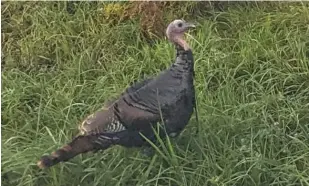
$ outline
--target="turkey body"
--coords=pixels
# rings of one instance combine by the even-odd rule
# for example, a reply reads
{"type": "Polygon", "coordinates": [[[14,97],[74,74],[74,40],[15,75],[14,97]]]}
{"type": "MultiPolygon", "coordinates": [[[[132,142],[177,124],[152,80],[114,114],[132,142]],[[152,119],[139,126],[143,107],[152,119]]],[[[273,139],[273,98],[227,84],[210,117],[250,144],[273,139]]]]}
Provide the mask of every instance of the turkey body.
{"type": "MultiPolygon", "coordinates": [[[[193,112],[195,102],[194,77],[194,64],[193,55],[191,50],[185,51],[177,45],[176,61],[167,69],[160,73],[157,77],[144,80],[144,81],[134,84],[125,91],[116,101],[109,105],[108,110],[101,110],[87,118],[82,125],[81,130],[84,135],[99,135],[98,139],[94,143],[104,146],[107,140],[111,140],[113,144],[117,144],[128,147],[141,146],[145,145],[146,141],[139,133],[141,133],[155,143],[155,135],[152,127],[156,128],[156,123],[163,123],[167,134],[173,137],[179,134],[188,123],[193,112]]],[[[164,138],[165,131],[160,132],[164,138]]]]}
{"type": "Polygon", "coordinates": [[[81,153],[106,149],[113,145],[119,145],[127,147],[139,147],[150,144],[143,138],[145,137],[155,143],[156,139],[153,129],[159,122],[163,127],[159,133],[163,139],[166,135],[174,137],[180,133],[188,123],[192,115],[195,104],[194,75],[194,62],[193,55],[191,50],[185,50],[180,46],[176,44],[176,58],[174,63],[167,69],[161,72],[158,76],[141,81],[134,84],[128,88],[113,102],[106,106],[107,108],[99,110],[85,119],[80,126],[81,133],[67,145],[54,152],[52,155],[42,157],[38,164],[41,167],[49,167],[61,161],[66,161],[81,153]]]}

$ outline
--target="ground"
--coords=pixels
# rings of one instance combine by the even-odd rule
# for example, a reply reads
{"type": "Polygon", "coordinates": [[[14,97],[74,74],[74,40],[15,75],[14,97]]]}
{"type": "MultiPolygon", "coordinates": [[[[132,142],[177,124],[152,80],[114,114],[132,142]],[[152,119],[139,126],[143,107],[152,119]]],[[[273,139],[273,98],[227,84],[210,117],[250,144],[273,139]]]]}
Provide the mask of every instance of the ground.
{"type": "MultiPolygon", "coordinates": [[[[198,105],[199,125],[193,115],[189,124],[180,136],[171,140],[152,157],[148,157],[142,154],[140,149],[126,149],[118,146],[95,154],[90,153],[78,156],[68,162],[59,164],[47,170],[41,171],[36,167],[36,163],[42,155],[50,153],[70,140],[77,132],[77,126],[86,116],[102,106],[105,102],[121,93],[132,82],[156,74],[171,64],[175,54],[174,47],[162,36],[148,38],[143,34],[137,17],[120,21],[106,21],[107,17],[118,20],[116,13],[106,16],[106,3],[82,3],[76,6],[73,12],[62,2],[28,2],[24,3],[4,2],[2,6],[2,58],[1,127],[2,131],[1,166],[2,185],[39,185],[61,186],[66,185],[98,186],[107,185],[141,185],[145,186],[160,185],[194,186],[253,185],[292,186],[309,185],[309,14],[308,3],[274,3],[267,5],[260,3],[226,5],[222,8],[211,8],[203,12],[194,12],[184,16],[197,24],[197,29],[188,34],[187,38],[193,49],[195,61],[195,81],[198,105]],[[195,134],[196,126],[200,132],[195,134]]],[[[177,10],[165,11],[164,21],[165,25],[175,18],[174,14],[177,10]]],[[[123,10],[121,4],[116,6],[116,12],[123,10]]]]}

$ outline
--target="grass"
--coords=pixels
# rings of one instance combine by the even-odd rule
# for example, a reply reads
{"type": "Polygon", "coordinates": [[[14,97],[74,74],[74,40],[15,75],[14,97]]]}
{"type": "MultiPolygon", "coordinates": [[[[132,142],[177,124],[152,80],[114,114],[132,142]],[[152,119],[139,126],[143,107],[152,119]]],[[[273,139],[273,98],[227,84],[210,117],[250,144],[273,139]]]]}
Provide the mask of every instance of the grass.
{"type": "Polygon", "coordinates": [[[36,162],[43,154],[51,152],[70,140],[77,132],[77,124],[86,116],[102,106],[104,102],[116,96],[132,82],[157,73],[170,65],[175,53],[173,46],[163,39],[157,39],[153,45],[146,44],[140,36],[138,22],[133,20],[111,26],[104,22],[99,8],[95,8],[86,3],[78,8],[74,15],[69,14],[60,3],[24,3],[23,9],[19,3],[5,2],[10,6],[2,7],[2,59],[2,126],[2,147],[1,152],[2,185],[49,185],[53,186],[68,185],[94,186],[99,185],[141,185],[146,186],[159,185],[208,186],[241,185],[304,186],[309,184],[309,41],[309,17],[308,4],[281,3],[271,7],[257,5],[252,7],[234,6],[228,8],[224,11],[210,11],[208,16],[200,17],[195,19],[199,26],[188,38],[194,52],[196,77],[195,82],[198,100],[198,111],[200,122],[198,135],[193,134],[197,125],[193,115],[190,123],[179,137],[166,144],[166,149],[149,158],[141,154],[139,149],[126,149],[118,146],[100,153],[83,155],[44,171],[37,170],[36,162]],[[14,8],[20,12],[8,12],[14,8]]]}

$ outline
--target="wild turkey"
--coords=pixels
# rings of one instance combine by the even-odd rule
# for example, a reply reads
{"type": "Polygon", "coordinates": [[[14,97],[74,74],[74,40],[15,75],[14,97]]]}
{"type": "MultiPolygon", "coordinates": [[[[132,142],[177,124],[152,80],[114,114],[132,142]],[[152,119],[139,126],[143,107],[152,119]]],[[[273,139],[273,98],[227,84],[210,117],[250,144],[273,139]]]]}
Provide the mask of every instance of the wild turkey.
{"type": "Polygon", "coordinates": [[[150,78],[134,84],[123,92],[118,99],[108,105],[106,109],[102,109],[87,117],[80,126],[81,135],[79,135],[69,143],[48,156],[43,156],[37,165],[41,168],[50,167],[62,161],[67,161],[79,154],[91,151],[95,152],[106,149],[113,145],[119,145],[127,147],[141,147],[148,144],[144,137],[147,137],[150,141],[156,142],[156,138],[153,129],[159,123],[163,123],[165,128],[163,132],[158,132],[161,134],[166,134],[172,137],[177,136],[189,122],[195,106],[194,71],[194,61],[192,52],[189,46],[183,38],[185,32],[190,28],[194,28],[195,26],[182,20],[174,20],[167,28],[166,33],[169,40],[175,44],[177,50],[175,62],[168,68],[155,77],[150,78]]]}

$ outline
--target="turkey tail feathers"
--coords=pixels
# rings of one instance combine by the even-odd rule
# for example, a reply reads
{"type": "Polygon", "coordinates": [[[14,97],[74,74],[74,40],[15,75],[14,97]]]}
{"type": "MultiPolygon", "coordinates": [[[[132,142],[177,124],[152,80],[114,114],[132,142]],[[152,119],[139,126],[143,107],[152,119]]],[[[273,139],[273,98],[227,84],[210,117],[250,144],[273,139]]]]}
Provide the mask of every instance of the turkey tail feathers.
{"type": "Polygon", "coordinates": [[[42,169],[50,167],[55,165],[59,163],[60,162],[65,162],[79,154],[84,153],[91,151],[96,150],[96,145],[93,141],[98,137],[96,136],[78,136],[69,143],[61,148],[55,151],[50,155],[44,156],[41,157],[40,161],[38,161],[37,166],[42,169]]]}

